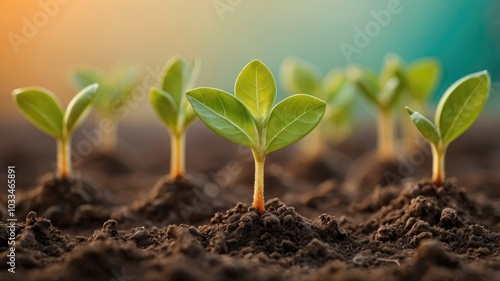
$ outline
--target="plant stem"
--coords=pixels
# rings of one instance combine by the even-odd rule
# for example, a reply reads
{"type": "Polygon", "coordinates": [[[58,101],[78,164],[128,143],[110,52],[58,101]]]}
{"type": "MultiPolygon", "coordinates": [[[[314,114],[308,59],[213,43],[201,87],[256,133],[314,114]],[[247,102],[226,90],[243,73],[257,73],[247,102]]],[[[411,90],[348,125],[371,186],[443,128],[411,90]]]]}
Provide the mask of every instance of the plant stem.
{"type": "Polygon", "coordinates": [[[185,133],[180,133],[178,134],[171,134],[171,167],[170,176],[175,179],[179,179],[185,176],[185,133]]]}
{"type": "MultiPolygon", "coordinates": [[[[99,149],[102,153],[107,154],[111,154],[109,155],[115,154],[116,150],[117,140],[118,129],[118,125],[116,120],[111,119],[111,123],[107,126],[106,130],[102,132],[103,134],[103,139],[100,145],[99,144],[99,149]]],[[[99,126],[95,127],[98,128],[102,128],[99,126]]]]}
{"type": "Polygon", "coordinates": [[[255,177],[254,188],[253,207],[257,208],[260,211],[265,211],[264,196],[264,172],[265,156],[261,157],[254,151],[253,150],[253,154],[255,162],[255,177]]]}
{"type": "Polygon", "coordinates": [[[395,145],[394,140],[394,126],[391,114],[390,109],[380,109],[379,113],[377,126],[378,132],[377,152],[379,157],[382,161],[390,161],[394,159],[394,149],[395,145]]]}
{"type": "Polygon", "coordinates": [[[71,157],[71,148],[70,146],[71,140],[69,136],[67,139],[59,139],[57,142],[57,153],[58,161],[57,163],[58,175],[61,179],[65,179],[71,176],[72,172],[71,157]]]}
{"type": "Polygon", "coordinates": [[[435,145],[431,145],[433,161],[433,174],[432,181],[434,185],[440,186],[444,182],[445,176],[445,161],[446,147],[444,147],[440,145],[437,147],[435,145]]]}
{"type": "Polygon", "coordinates": [[[316,128],[300,142],[300,157],[306,160],[317,159],[321,157],[324,153],[326,149],[326,142],[324,138],[321,133],[320,128],[316,128]]]}

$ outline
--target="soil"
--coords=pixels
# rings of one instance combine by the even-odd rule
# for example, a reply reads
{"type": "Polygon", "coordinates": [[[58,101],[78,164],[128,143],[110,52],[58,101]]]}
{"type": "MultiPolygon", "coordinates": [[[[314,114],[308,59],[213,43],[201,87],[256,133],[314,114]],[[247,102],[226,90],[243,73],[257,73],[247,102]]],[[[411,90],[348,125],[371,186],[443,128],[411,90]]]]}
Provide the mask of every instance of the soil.
{"type": "Polygon", "coordinates": [[[150,225],[159,224],[163,225],[185,223],[199,223],[208,222],[215,212],[226,209],[230,206],[228,202],[218,197],[219,192],[218,188],[206,181],[200,180],[201,176],[195,177],[188,174],[185,178],[175,179],[168,176],[161,178],[154,186],[149,197],[145,199],[134,201],[130,207],[124,207],[115,212],[111,217],[131,223],[138,223],[142,225],[150,225]]]}
{"type": "MultiPolygon", "coordinates": [[[[224,141],[196,123],[189,139],[187,165],[191,174],[182,180],[174,180],[165,176],[168,166],[168,154],[155,153],[169,147],[160,128],[153,127],[132,127],[121,130],[128,148],[146,148],[142,150],[131,150],[119,160],[93,155],[75,169],[78,178],[62,181],[48,175],[36,180],[38,175],[50,172],[52,158],[47,152],[52,140],[42,138],[28,150],[15,149],[17,139],[7,137],[0,147],[5,163],[16,166],[18,202],[16,216],[19,221],[13,225],[5,222],[6,192],[0,196],[0,216],[5,223],[0,223],[0,280],[347,280],[500,280],[500,135],[494,122],[482,122],[450,146],[447,162],[449,179],[441,187],[429,183],[430,157],[426,147],[387,165],[374,161],[365,140],[373,138],[373,132],[354,135],[352,140],[326,151],[320,159],[304,161],[294,147],[271,154],[266,163],[266,198],[266,212],[260,212],[245,203],[252,199],[253,161],[245,151],[224,141]],[[16,275],[8,272],[7,257],[10,228],[15,230],[16,275]],[[385,173],[396,179],[383,182],[385,173]],[[343,160],[336,163],[330,155],[336,155],[343,160]],[[158,145],[150,145],[149,141],[157,139],[158,145]]],[[[19,131],[31,138],[37,138],[37,132],[26,127],[19,131]]]]}
{"type": "Polygon", "coordinates": [[[78,178],[59,179],[52,174],[47,174],[40,179],[38,184],[31,190],[26,193],[20,198],[18,206],[20,215],[26,214],[31,211],[37,212],[50,220],[55,224],[60,226],[79,225],[102,221],[110,216],[104,205],[110,204],[111,200],[104,194],[102,189],[96,188],[85,180],[78,178]]]}

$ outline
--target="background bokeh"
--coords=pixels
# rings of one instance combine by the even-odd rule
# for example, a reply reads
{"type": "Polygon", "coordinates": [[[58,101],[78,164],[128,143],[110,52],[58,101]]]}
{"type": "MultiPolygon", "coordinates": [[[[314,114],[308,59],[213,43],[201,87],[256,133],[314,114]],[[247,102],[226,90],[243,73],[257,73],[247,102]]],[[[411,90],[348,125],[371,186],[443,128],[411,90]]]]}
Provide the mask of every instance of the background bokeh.
{"type": "MultiPolygon", "coordinates": [[[[407,61],[426,56],[437,57],[443,65],[444,73],[440,87],[433,99],[437,100],[444,89],[463,75],[487,68],[491,73],[494,87],[488,106],[489,111],[500,108],[500,8],[500,2],[492,0],[424,0],[420,1],[402,0],[353,1],[249,0],[119,0],[93,1],[60,0],[16,1],[0,0],[0,117],[2,121],[23,120],[12,104],[10,94],[13,88],[31,85],[46,87],[57,93],[66,105],[75,91],[68,78],[70,70],[77,64],[84,63],[107,68],[116,63],[130,62],[139,65],[147,79],[140,83],[144,90],[155,84],[155,76],[169,58],[179,53],[189,59],[199,55],[203,65],[198,85],[218,87],[232,92],[233,83],[240,69],[252,59],[258,58],[268,65],[277,78],[281,61],[292,54],[316,64],[324,73],[335,67],[345,67],[349,62],[360,63],[378,70],[386,53],[394,52],[407,61]],[[342,44],[355,45],[356,29],[365,30],[375,19],[374,14],[387,9],[394,4],[399,12],[391,14],[391,18],[377,29],[373,29],[368,43],[350,56],[346,56],[341,49],[342,44]]],[[[137,92],[137,105],[124,122],[144,121],[154,117],[144,94],[137,92]]]]}

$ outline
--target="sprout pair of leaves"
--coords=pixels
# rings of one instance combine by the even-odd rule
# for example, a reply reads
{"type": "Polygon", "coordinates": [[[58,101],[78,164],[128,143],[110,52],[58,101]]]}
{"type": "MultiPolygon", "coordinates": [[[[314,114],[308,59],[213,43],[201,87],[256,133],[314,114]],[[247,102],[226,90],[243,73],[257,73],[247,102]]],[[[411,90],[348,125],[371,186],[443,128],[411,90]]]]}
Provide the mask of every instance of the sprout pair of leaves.
{"type": "MultiPolygon", "coordinates": [[[[421,58],[410,63],[405,66],[404,71],[406,82],[406,88],[403,97],[403,103],[423,113],[426,113],[426,103],[438,84],[441,76],[441,67],[439,61],[433,58],[421,58]]],[[[409,152],[413,151],[416,147],[415,140],[418,139],[418,133],[414,130],[413,125],[410,120],[406,118],[398,119],[402,130],[402,136],[401,143],[405,149],[409,152]]],[[[398,114],[400,113],[406,115],[406,113],[398,110],[398,114]]]]}
{"type": "Polygon", "coordinates": [[[348,76],[350,80],[354,82],[359,90],[366,98],[369,101],[382,111],[389,111],[396,106],[407,82],[405,78],[404,70],[400,59],[394,55],[388,55],[385,60],[384,65],[379,75],[372,70],[361,66],[353,66],[348,71],[348,76]]]}
{"type": "Polygon", "coordinates": [[[475,121],[479,116],[485,104],[489,94],[490,86],[490,79],[487,71],[483,71],[464,76],[448,88],[440,100],[435,115],[435,124],[418,112],[406,107],[412,121],[423,136],[432,146],[434,162],[433,165],[433,182],[436,184],[441,184],[445,178],[444,163],[445,152],[449,144],[467,130],[475,121]]]}
{"type": "Polygon", "coordinates": [[[161,78],[159,87],[152,88],[150,92],[150,99],[153,107],[158,116],[164,123],[172,134],[183,134],[187,128],[192,122],[196,116],[191,106],[187,101],[185,92],[192,88],[199,74],[200,68],[199,60],[195,60],[190,66],[183,57],[174,57],[166,65],[161,78]]]}
{"type": "Polygon", "coordinates": [[[392,110],[396,107],[406,87],[407,82],[405,78],[403,66],[399,58],[393,55],[388,55],[385,60],[384,65],[379,75],[370,69],[359,66],[353,66],[348,71],[348,77],[356,85],[358,89],[365,97],[369,101],[378,109],[378,132],[377,151],[379,159],[383,161],[392,161],[395,153],[395,143],[394,122],[392,114],[392,110]]]}
{"type": "Polygon", "coordinates": [[[196,116],[190,104],[186,98],[186,91],[194,86],[194,84],[199,74],[200,68],[200,63],[196,59],[191,66],[181,57],[173,57],[167,64],[162,74],[159,87],[155,87],[150,90],[150,101],[157,115],[166,126],[171,135],[171,142],[172,146],[171,155],[171,177],[176,178],[180,178],[184,176],[185,172],[185,166],[184,162],[185,156],[185,132],[196,116]]]}
{"type": "Polygon", "coordinates": [[[49,90],[37,87],[30,87],[15,89],[12,93],[14,102],[23,115],[34,125],[42,131],[53,137],[59,141],[59,176],[63,178],[70,176],[71,169],[69,145],[72,133],[78,127],[90,110],[97,95],[98,84],[92,84],[81,90],[70,102],[65,112],[57,97],[49,90]]]}
{"type": "Polygon", "coordinates": [[[324,132],[336,132],[335,137],[342,138],[350,131],[352,124],[352,109],[355,93],[355,86],[348,81],[344,71],[337,69],[332,69],[322,80],[320,72],[315,66],[308,62],[297,58],[288,58],[283,61],[281,68],[281,79],[286,90],[291,94],[303,93],[315,96],[327,102],[327,108],[324,120],[329,120],[323,123],[326,127],[324,132]],[[332,123],[336,129],[331,129],[332,123]]]}
{"type": "Polygon", "coordinates": [[[424,103],[426,102],[430,95],[435,89],[439,82],[441,75],[441,67],[439,63],[436,59],[430,58],[423,58],[412,62],[405,67],[405,74],[407,83],[407,87],[411,97],[412,102],[423,108],[424,103]]]}
{"type": "Polygon", "coordinates": [[[97,82],[100,86],[99,94],[94,104],[96,110],[103,116],[112,117],[119,113],[119,109],[126,105],[126,103],[138,81],[140,72],[136,66],[115,66],[108,72],[96,67],[90,66],[83,66],[73,71],[71,79],[78,89],[82,89],[87,86],[97,82]]]}
{"type": "Polygon", "coordinates": [[[274,77],[269,69],[257,59],[244,66],[237,79],[234,88],[235,96],[221,90],[212,88],[198,88],[188,92],[187,97],[198,117],[212,130],[221,136],[237,144],[243,145],[251,148],[254,156],[256,170],[253,206],[260,210],[264,210],[263,192],[263,166],[267,154],[297,142],[317,126],[324,114],[326,106],[325,102],[309,95],[299,94],[288,97],[277,104],[273,107],[276,96],[276,85],[274,77]]]}
{"type": "Polygon", "coordinates": [[[292,144],[299,140],[314,129],[323,116],[326,107],[325,102],[317,98],[303,94],[292,95],[273,106],[276,96],[276,86],[274,77],[269,69],[261,61],[255,60],[244,67],[237,79],[235,85],[235,96],[221,90],[212,88],[198,88],[188,92],[187,96],[199,118],[211,129],[232,142],[249,147],[257,151],[259,156],[263,157],[267,154],[292,144]]]}

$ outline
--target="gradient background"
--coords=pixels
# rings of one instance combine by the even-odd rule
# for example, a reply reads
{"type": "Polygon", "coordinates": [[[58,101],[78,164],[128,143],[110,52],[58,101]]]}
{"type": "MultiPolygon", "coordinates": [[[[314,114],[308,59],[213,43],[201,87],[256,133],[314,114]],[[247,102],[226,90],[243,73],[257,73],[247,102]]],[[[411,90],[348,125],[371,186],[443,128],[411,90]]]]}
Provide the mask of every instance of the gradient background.
{"type": "MultiPolygon", "coordinates": [[[[75,92],[68,78],[69,72],[76,64],[85,63],[107,68],[116,63],[127,62],[137,63],[146,75],[153,70],[160,70],[170,57],[179,54],[189,59],[199,55],[202,61],[202,70],[198,86],[218,87],[231,92],[236,77],[241,68],[255,57],[266,63],[277,77],[282,60],[289,55],[295,55],[316,64],[324,73],[335,67],[345,67],[348,63],[340,48],[342,42],[353,44],[356,26],[362,29],[373,19],[371,12],[387,9],[388,0],[367,1],[231,0],[118,0],[88,1],[64,0],[16,1],[0,0],[0,117],[2,121],[23,120],[12,104],[10,96],[12,89],[32,85],[42,86],[53,90],[66,104],[75,92]],[[25,42],[16,48],[11,41],[12,34],[23,35],[22,31],[27,21],[35,24],[36,29],[25,42]],[[48,4],[53,12],[49,14],[43,9],[48,4]]],[[[436,100],[446,87],[465,74],[485,69],[490,70],[494,87],[487,107],[491,112],[500,107],[500,1],[488,0],[425,0],[421,1],[399,0],[402,12],[392,15],[391,19],[359,54],[352,55],[351,61],[379,69],[385,54],[393,51],[407,61],[426,56],[435,56],[441,61],[444,72],[440,88],[432,99],[436,100]]],[[[138,93],[138,106],[133,109],[126,122],[143,121],[155,118],[144,94],[138,93]]],[[[153,78],[140,83],[144,90],[155,84],[153,78]]]]}

